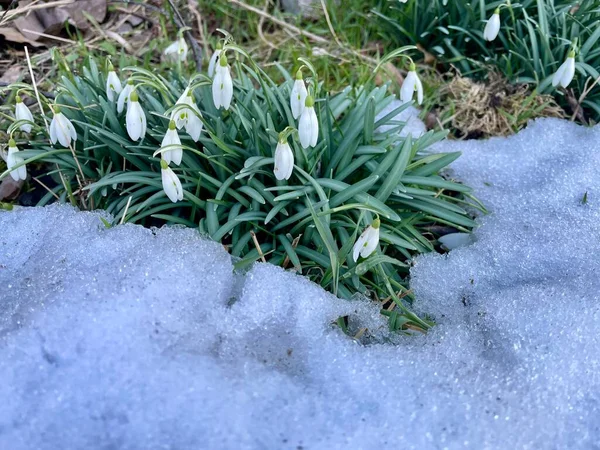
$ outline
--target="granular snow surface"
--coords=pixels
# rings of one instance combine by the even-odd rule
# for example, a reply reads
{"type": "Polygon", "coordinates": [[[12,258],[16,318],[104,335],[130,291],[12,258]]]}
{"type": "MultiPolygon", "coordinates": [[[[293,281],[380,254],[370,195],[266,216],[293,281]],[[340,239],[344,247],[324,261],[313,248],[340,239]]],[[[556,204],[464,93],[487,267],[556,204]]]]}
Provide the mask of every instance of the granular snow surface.
{"type": "Polygon", "coordinates": [[[365,301],[348,302],[336,299],[302,277],[266,264],[257,264],[246,274],[236,274],[225,250],[188,229],[165,227],[156,231],[129,224],[108,229],[101,222],[102,213],[82,213],[66,206],[20,209],[0,214],[0,450],[141,449],[455,449],[600,449],[600,128],[587,129],[559,120],[539,120],[514,137],[478,142],[443,142],[436,149],[464,152],[452,166],[450,176],[472,186],[491,212],[480,219],[472,244],[441,254],[418,256],[411,273],[419,311],[433,315],[438,325],[426,336],[390,337],[376,306],[365,301]],[[331,323],[349,313],[371,330],[366,346],[350,339],[331,323]]]}

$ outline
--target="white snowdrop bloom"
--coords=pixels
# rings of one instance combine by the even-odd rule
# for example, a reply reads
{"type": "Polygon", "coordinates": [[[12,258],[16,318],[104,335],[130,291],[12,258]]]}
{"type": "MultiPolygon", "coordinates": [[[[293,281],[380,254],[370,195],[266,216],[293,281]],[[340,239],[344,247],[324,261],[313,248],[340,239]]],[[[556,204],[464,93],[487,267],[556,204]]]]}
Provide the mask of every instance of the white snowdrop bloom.
{"type": "Polygon", "coordinates": [[[121,82],[113,68],[112,64],[110,64],[106,84],[106,92],[108,100],[112,102],[115,98],[115,96],[120,94],[123,90],[121,82]]]}
{"type": "Polygon", "coordinates": [[[233,95],[233,85],[229,67],[228,65],[226,56],[223,53],[219,58],[219,63],[216,68],[212,88],[213,100],[216,108],[218,109],[222,107],[226,110],[229,110],[233,95]]]}
{"type": "Polygon", "coordinates": [[[121,113],[124,109],[125,103],[130,101],[129,100],[130,94],[133,92],[134,88],[134,84],[132,80],[128,80],[127,84],[125,86],[120,93],[118,98],[117,105],[117,109],[118,113],[121,113]]]}
{"type": "Polygon", "coordinates": [[[176,102],[175,108],[171,114],[171,120],[175,122],[177,129],[185,127],[186,131],[195,142],[197,142],[203,129],[202,115],[194,99],[193,93],[187,87],[186,89],[180,98],[176,102]],[[182,107],[181,105],[186,105],[186,107],[182,107]]]}
{"type": "Polygon", "coordinates": [[[376,249],[379,243],[380,225],[380,219],[376,219],[362,233],[357,240],[353,248],[353,259],[356,263],[360,254],[365,259],[372,254],[376,249]]]}
{"type": "Polygon", "coordinates": [[[417,93],[417,101],[419,105],[423,103],[423,87],[421,82],[416,72],[416,67],[414,63],[411,63],[408,73],[402,85],[400,93],[400,97],[401,101],[405,103],[411,101],[413,97],[415,90],[417,93]]]}
{"type": "Polygon", "coordinates": [[[177,176],[169,166],[167,162],[163,158],[161,161],[161,174],[163,190],[171,201],[175,203],[183,199],[183,191],[181,183],[177,176]]]}
{"type": "Polygon", "coordinates": [[[138,94],[134,91],[129,97],[126,116],[126,128],[129,136],[134,142],[144,138],[147,126],[145,114],[139,102],[138,94]]]}
{"type": "Polygon", "coordinates": [[[290,104],[292,112],[293,118],[296,119],[301,116],[302,112],[304,111],[306,98],[308,94],[307,89],[304,82],[301,71],[299,70],[296,75],[296,79],[293,86],[291,93],[290,100],[290,104]]]}
{"type": "Polygon", "coordinates": [[[273,171],[275,176],[277,180],[288,180],[293,172],[294,162],[294,156],[289,144],[288,145],[287,138],[285,142],[279,141],[275,151],[274,163],[274,167],[273,171]]]}
{"type": "Polygon", "coordinates": [[[26,133],[30,133],[34,122],[33,116],[31,112],[28,107],[24,104],[19,96],[16,97],[15,113],[16,121],[23,120],[27,121],[32,123],[25,123],[19,126],[20,130],[26,133]]]}
{"type": "Polygon", "coordinates": [[[319,125],[314,106],[314,100],[312,96],[308,95],[305,101],[305,106],[304,110],[300,116],[298,130],[300,142],[303,148],[312,147],[316,146],[319,132],[319,125]]]}
{"type": "Polygon", "coordinates": [[[77,137],[76,131],[71,121],[62,114],[58,106],[54,106],[54,115],[50,125],[50,139],[52,144],[60,143],[63,147],[67,148],[71,145],[71,140],[76,141],[77,137]]]}
{"type": "Polygon", "coordinates": [[[574,77],[575,71],[575,53],[572,49],[569,53],[567,58],[559,68],[554,75],[552,81],[552,85],[555,87],[559,85],[565,88],[570,84],[574,77]]]}
{"type": "Polygon", "coordinates": [[[164,53],[167,57],[172,58],[175,60],[179,59],[179,61],[185,61],[187,57],[188,51],[188,45],[182,35],[178,40],[169,45],[164,51],[164,53]]]}
{"type": "Polygon", "coordinates": [[[213,78],[215,71],[216,66],[219,61],[219,58],[222,51],[222,47],[221,44],[218,44],[216,49],[212,55],[209,62],[208,71],[208,77],[213,78]]]}
{"type": "Polygon", "coordinates": [[[25,164],[15,169],[12,168],[24,162],[23,158],[19,156],[19,151],[14,140],[10,138],[9,142],[7,159],[6,160],[7,168],[11,170],[10,174],[12,178],[16,181],[22,180],[26,180],[27,176],[27,172],[25,164]]]}
{"type": "Polygon", "coordinates": [[[172,161],[176,165],[180,165],[182,158],[183,154],[183,150],[181,146],[181,142],[177,131],[175,122],[171,120],[169,124],[169,127],[162,141],[161,145],[161,149],[164,149],[166,147],[171,147],[167,150],[165,150],[161,153],[163,158],[169,165],[172,161]]]}
{"type": "Polygon", "coordinates": [[[483,35],[485,40],[490,41],[495,40],[499,33],[500,27],[500,13],[499,9],[496,9],[491,17],[487,22],[485,27],[483,35]]]}

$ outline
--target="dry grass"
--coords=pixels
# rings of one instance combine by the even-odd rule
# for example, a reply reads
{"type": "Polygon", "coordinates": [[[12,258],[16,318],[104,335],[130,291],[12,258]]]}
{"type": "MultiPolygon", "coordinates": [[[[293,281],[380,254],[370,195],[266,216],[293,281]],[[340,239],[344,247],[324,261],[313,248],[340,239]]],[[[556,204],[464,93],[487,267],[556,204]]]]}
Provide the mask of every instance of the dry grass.
{"type": "Polygon", "coordinates": [[[505,136],[513,134],[524,126],[530,120],[541,117],[566,117],[565,112],[550,95],[539,95],[524,84],[509,84],[505,78],[495,72],[490,72],[488,82],[479,82],[471,79],[458,76],[452,77],[451,81],[442,86],[441,92],[442,98],[446,100],[442,106],[441,116],[451,115],[450,123],[456,137],[461,138],[485,138],[493,136],[505,136]]]}

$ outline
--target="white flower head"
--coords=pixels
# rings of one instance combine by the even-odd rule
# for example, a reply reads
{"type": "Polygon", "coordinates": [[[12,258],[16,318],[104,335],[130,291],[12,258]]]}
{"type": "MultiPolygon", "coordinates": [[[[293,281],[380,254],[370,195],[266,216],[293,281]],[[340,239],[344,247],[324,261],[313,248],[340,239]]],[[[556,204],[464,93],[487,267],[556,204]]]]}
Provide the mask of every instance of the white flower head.
{"type": "Polygon", "coordinates": [[[218,109],[222,107],[226,110],[229,110],[233,95],[233,84],[230,72],[230,68],[227,61],[226,55],[222,53],[219,58],[219,63],[216,68],[212,88],[213,100],[216,108],[218,109]]]}
{"type": "Polygon", "coordinates": [[[54,106],[53,111],[54,111],[54,115],[50,125],[50,139],[52,144],[60,143],[63,147],[67,148],[71,145],[71,141],[77,141],[77,136],[76,131],[73,125],[69,119],[63,115],[58,106],[54,106]]]}
{"type": "Polygon", "coordinates": [[[314,106],[314,100],[312,96],[308,95],[305,101],[305,107],[300,117],[298,128],[300,142],[303,148],[312,147],[316,146],[319,132],[319,125],[314,106]]]}
{"type": "Polygon", "coordinates": [[[416,65],[411,62],[409,70],[407,75],[401,87],[400,96],[401,101],[405,103],[411,101],[413,97],[415,90],[417,93],[417,101],[420,106],[423,101],[423,87],[421,82],[416,72],[416,65]]]}
{"type": "Polygon", "coordinates": [[[177,101],[171,116],[170,120],[175,121],[176,127],[180,130],[185,126],[186,131],[195,142],[197,142],[203,129],[202,115],[194,99],[193,92],[187,87],[181,96],[177,101]]]}
{"type": "Polygon", "coordinates": [[[120,94],[123,90],[121,82],[114,69],[111,63],[109,61],[109,69],[107,77],[106,86],[106,92],[108,100],[112,102],[115,98],[115,96],[120,94]]]}
{"type": "Polygon", "coordinates": [[[275,151],[274,160],[274,167],[273,171],[277,180],[288,180],[291,176],[294,166],[294,155],[287,141],[287,137],[283,137],[286,139],[282,141],[282,137],[281,135],[275,151]]]}
{"type": "Polygon", "coordinates": [[[301,116],[302,112],[304,111],[306,98],[308,96],[308,92],[303,79],[302,74],[300,70],[296,74],[296,79],[293,86],[290,97],[290,104],[292,112],[293,118],[296,119],[301,116]]]}
{"type": "Polygon", "coordinates": [[[208,71],[208,76],[212,79],[215,74],[215,69],[219,60],[220,55],[222,51],[222,46],[219,42],[216,49],[212,55],[209,62],[208,71]]]}
{"type": "Polygon", "coordinates": [[[134,142],[144,138],[147,126],[145,114],[139,102],[139,98],[137,92],[133,91],[130,95],[127,107],[126,120],[126,128],[129,136],[134,142]]]}
{"type": "Polygon", "coordinates": [[[491,17],[487,22],[485,27],[483,35],[485,40],[490,41],[495,40],[499,33],[500,27],[500,10],[497,8],[491,17]]]}
{"type": "Polygon", "coordinates": [[[23,158],[19,156],[19,151],[14,140],[10,138],[9,142],[7,160],[6,158],[7,168],[12,171],[9,172],[14,181],[26,180],[27,176],[27,171],[25,165],[21,165],[20,167],[13,169],[14,167],[19,165],[24,162],[23,158]]]}
{"type": "Polygon", "coordinates": [[[571,50],[569,53],[567,58],[555,73],[552,79],[552,85],[555,87],[559,85],[565,88],[570,84],[574,77],[575,73],[575,51],[571,50]]]}
{"type": "Polygon", "coordinates": [[[19,95],[16,98],[15,112],[15,116],[17,121],[22,120],[29,122],[30,123],[24,123],[19,126],[20,130],[26,133],[30,133],[34,122],[33,116],[31,112],[28,107],[24,104],[19,95]]]}
{"type": "Polygon", "coordinates": [[[169,148],[161,152],[163,158],[168,165],[172,162],[176,165],[180,165],[182,159],[183,153],[183,149],[181,146],[181,142],[177,131],[175,122],[171,120],[167,131],[162,141],[161,145],[161,149],[164,149],[168,147],[169,148]]]}
{"type": "Polygon", "coordinates": [[[132,80],[128,80],[125,86],[120,93],[118,98],[117,105],[117,110],[120,114],[124,109],[125,103],[129,103],[129,98],[134,89],[134,84],[132,80]]]}
{"type": "Polygon", "coordinates": [[[373,220],[372,224],[368,226],[358,238],[353,248],[353,258],[354,262],[358,261],[359,255],[366,258],[372,254],[376,249],[379,243],[380,225],[380,220],[378,219],[373,220]]]}
{"type": "Polygon", "coordinates": [[[169,45],[164,51],[165,56],[175,61],[179,60],[180,61],[185,61],[187,57],[188,51],[188,46],[183,36],[180,36],[178,40],[169,45]]]}
{"type": "Polygon", "coordinates": [[[161,173],[162,183],[163,189],[169,199],[174,203],[183,200],[183,191],[181,183],[177,176],[169,166],[167,162],[163,159],[161,159],[161,173]]]}

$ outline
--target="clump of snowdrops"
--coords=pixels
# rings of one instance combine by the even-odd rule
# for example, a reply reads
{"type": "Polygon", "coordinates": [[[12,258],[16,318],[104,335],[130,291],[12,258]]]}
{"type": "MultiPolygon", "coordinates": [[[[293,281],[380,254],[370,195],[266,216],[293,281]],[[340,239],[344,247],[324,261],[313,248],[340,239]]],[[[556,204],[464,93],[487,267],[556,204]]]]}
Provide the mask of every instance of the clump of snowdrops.
{"type": "MultiPolygon", "coordinates": [[[[395,99],[385,86],[348,87],[338,94],[329,94],[309,61],[301,58],[292,76],[280,66],[282,83],[271,80],[249,56],[227,36],[211,57],[208,73],[198,73],[188,79],[175,67],[168,77],[140,67],[124,67],[117,72],[110,63],[89,59],[79,74],[65,68],[52,101],[22,82],[9,87],[15,94],[16,119],[9,129],[9,168],[2,176],[27,177],[26,164],[44,162],[57,185],[50,186],[40,205],[59,199],[88,210],[102,208],[113,214],[115,223],[129,222],[147,225],[180,224],[198,229],[203,234],[223,244],[242,268],[256,261],[266,261],[303,274],[340,297],[351,298],[360,293],[380,302],[392,330],[427,330],[432,323],[411,311],[413,297],[407,287],[409,261],[414,254],[432,251],[437,243],[436,226],[468,233],[475,224],[464,208],[477,205],[468,188],[439,174],[459,153],[430,153],[427,148],[445,137],[444,132],[429,132],[424,135],[399,137],[404,124],[394,118],[410,104],[415,91],[420,102],[423,89],[412,64],[410,84],[403,87],[402,96],[406,103],[376,120],[377,115],[395,99]],[[35,99],[33,114],[20,97],[35,99]],[[392,125],[383,133],[377,129],[392,125]]],[[[389,55],[382,64],[393,58],[406,58],[415,47],[404,47],[389,55]]],[[[171,52],[185,59],[185,48],[171,52]]]]}

